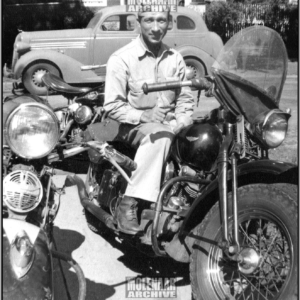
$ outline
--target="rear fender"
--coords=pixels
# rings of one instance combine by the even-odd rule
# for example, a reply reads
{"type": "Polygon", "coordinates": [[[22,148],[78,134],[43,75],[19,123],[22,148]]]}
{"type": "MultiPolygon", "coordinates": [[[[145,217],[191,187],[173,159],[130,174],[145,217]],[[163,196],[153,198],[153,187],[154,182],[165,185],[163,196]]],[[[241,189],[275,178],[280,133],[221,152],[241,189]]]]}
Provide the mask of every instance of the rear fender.
{"type": "Polygon", "coordinates": [[[28,66],[36,61],[40,61],[47,62],[55,66],[60,72],[64,80],[69,83],[99,82],[103,80],[93,71],[89,70],[85,71],[81,71],[81,67],[83,64],[69,56],[63,54],[55,51],[47,50],[33,50],[35,51],[30,51],[23,55],[17,62],[14,69],[14,78],[17,79],[21,77],[23,72],[28,66]]]}
{"type": "MultiPolygon", "coordinates": [[[[290,163],[268,160],[260,160],[240,165],[237,168],[237,175],[238,187],[251,184],[260,183],[272,184],[277,183],[288,183],[298,185],[298,172],[299,174],[298,166],[290,163]]],[[[216,202],[219,198],[218,184],[218,180],[216,179],[208,185],[200,196],[195,200],[188,213],[184,221],[180,231],[180,237],[185,236],[191,232],[191,230],[197,226],[205,216],[210,209],[216,202]]],[[[231,191],[231,184],[232,174],[230,170],[228,173],[228,191],[231,191]]]]}

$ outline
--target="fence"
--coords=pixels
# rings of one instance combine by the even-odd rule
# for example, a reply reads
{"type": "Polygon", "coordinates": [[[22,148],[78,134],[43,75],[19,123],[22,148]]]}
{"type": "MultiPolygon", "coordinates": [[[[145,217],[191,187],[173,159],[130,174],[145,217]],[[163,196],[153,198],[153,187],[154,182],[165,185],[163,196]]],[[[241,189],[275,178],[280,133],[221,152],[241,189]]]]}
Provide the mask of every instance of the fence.
{"type": "Polygon", "coordinates": [[[236,33],[242,29],[246,28],[253,25],[264,25],[272,28],[282,35],[283,40],[287,41],[287,33],[290,28],[290,15],[287,11],[285,5],[278,6],[277,8],[272,10],[271,5],[267,4],[240,4],[240,12],[239,21],[233,22],[228,20],[225,26],[225,42],[232,36],[236,33]]]}

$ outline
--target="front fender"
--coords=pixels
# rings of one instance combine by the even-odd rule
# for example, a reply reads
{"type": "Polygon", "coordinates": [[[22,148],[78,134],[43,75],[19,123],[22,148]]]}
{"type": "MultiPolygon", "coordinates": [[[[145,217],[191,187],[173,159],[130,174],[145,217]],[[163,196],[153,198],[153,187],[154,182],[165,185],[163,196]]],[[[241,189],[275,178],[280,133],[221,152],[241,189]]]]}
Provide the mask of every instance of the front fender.
{"type": "Polygon", "coordinates": [[[61,73],[62,77],[66,82],[71,83],[99,82],[104,80],[95,74],[95,72],[90,70],[86,71],[81,71],[81,67],[83,64],[67,55],[55,51],[47,50],[33,50],[35,51],[30,51],[23,55],[17,62],[14,69],[14,78],[17,79],[21,77],[24,70],[27,66],[35,61],[41,60],[39,61],[49,62],[53,64],[58,68],[61,73]]]}
{"type": "MultiPolygon", "coordinates": [[[[250,184],[261,183],[273,184],[274,183],[288,183],[298,185],[298,172],[299,174],[298,166],[290,163],[270,160],[265,159],[242,164],[237,167],[238,187],[250,184]]],[[[195,226],[199,224],[209,210],[219,198],[218,183],[218,177],[206,187],[203,192],[193,203],[186,217],[180,230],[180,236],[186,236],[195,226]]],[[[229,170],[227,182],[228,186],[228,191],[231,191],[231,182],[232,174],[229,170]]]]}
{"type": "Polygon", "coordinates": [[[20,299],[45,299],[49,300],[53,299],[53,265],[52,258],[47,237],[44,231],[38,227],[23,221],[11,219],[3,219],[2,253],[3,257],[3,262],[2,269],[3,273],[2,281],[3,279],[2,294],[3,300],[20,299]],[[12,242],[16,235],[20,230],[24,230],[27,234],[34,247],[35,256],[32,265],[24,276],[20,278],[17,277],[11,265],[10,250],[12,242]]]}

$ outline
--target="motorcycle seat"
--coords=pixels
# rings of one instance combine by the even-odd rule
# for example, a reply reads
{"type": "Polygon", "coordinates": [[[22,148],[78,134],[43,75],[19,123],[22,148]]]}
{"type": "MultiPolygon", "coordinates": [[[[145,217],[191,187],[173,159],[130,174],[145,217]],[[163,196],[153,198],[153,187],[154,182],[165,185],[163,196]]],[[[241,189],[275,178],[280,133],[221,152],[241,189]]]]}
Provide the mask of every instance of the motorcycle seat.
{"type": "Polygon", "coordinates": [[[57,92],[65,94],[71,94],[75,96],[85,93],[89,92],[92,88],[84,87],[76,87],[72,86],[67,83],[61,78],[55,75],[50,73],[46,73],[42,78],[43,83],[49,88],[57,92]]]}

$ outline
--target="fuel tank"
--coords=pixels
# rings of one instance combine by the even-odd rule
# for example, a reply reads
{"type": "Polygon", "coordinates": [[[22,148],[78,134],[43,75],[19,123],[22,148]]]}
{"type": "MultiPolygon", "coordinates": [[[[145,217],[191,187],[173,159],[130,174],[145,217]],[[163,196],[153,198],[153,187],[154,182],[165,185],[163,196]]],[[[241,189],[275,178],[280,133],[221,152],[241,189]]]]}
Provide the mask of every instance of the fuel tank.
{"type": "Polygon", "coordinates": [[[175,137],[174,142],[172,146],[172,154],[179,163],[184,164],[189,166],[198,170],[210,171],[212,167],[218,156],[219,151],[222,141],[222,136],[221,132],[216,125],[208,123],[198,123],[190,125],[183,130],[175,137]]]}

